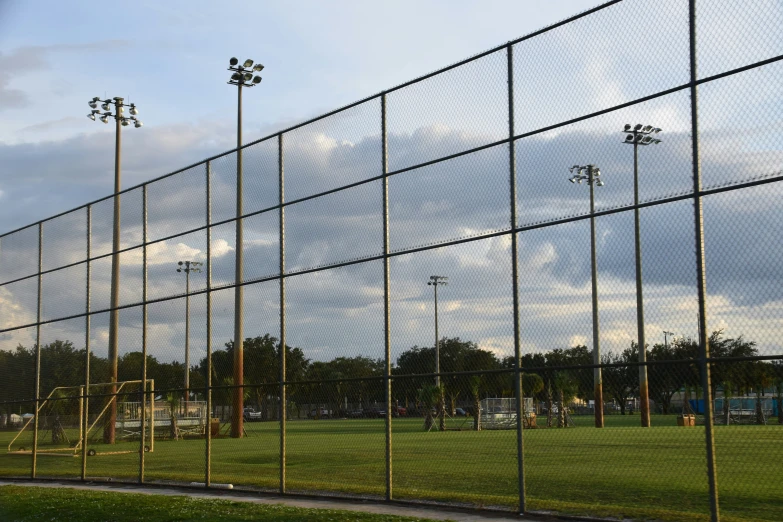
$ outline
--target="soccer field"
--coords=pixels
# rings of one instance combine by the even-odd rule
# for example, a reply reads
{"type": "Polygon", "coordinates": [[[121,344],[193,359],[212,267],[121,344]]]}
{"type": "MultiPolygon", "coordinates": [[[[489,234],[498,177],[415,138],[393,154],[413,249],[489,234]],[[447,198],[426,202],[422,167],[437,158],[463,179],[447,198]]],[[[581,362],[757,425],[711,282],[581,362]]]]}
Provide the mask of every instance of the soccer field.
{"type": "MultiPolygon", "coordinates": [[[[671,520],[706,520],[709,513],[703,427],[677,427],[673,416],[654,416],[652,429],[637,428],[638,417],[609,416],[604,430],[588,427],[592,419],[575,417],[577,427],[524,430],[527,509],[607,516],[641,517],[671,520]]],[[[393,425],[393,497],[402,500],[431,500],[515,509],[517,504],[516,431],[469,431],[423,432],[421,419],[395,419],[393,425]]],[[[287,427],[286,489],[290,492],[383,496],[385,490],[384,423],[382,419],[289,421],[287,427]]],[[[717,426],[715,431],[721,513],[724,520],[781,520],[783,472],[776,458],[783,442],[783,426],[773,424],[766,426],[717,426]]],[[[213,439],[212,482],[275,490],[279,489],[279,425],[274,422],[246,423],[248,439],[213,439]]],[[[146,454],[145,479],[149,481],[204,481],[205,444],[202,438],[176,441],[155,441],[155,452],[146,454]]],[[[88,458],[88,476],[130,480],[138,479],[138,452],[118,455],[100,455],[88,458]]],[[[78,477],[81,458],[39,456],[38,477],[78,477]]],[[[29,475],[31,456],[1,455],[0,476],[29,475]]],[[[109,446],[93,445],[97,452],[138,449],[137,442],[109,446]]],[[[5,448],[13,433],[0,431],[0,440],[5,448]]]]}

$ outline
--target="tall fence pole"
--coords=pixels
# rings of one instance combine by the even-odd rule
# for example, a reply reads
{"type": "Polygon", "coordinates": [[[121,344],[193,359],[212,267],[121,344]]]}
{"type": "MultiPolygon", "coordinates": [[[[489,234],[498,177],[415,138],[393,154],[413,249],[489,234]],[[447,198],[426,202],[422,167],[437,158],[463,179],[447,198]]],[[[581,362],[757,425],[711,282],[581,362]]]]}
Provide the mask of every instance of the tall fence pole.
{"type": "Polygon", "coordinates": [[[689,0],[690,93],[691,97],[691,127],[693,174],[695,239],[697,270],[699,334],[701,379],[703,389],[705,438],[711,521],[718,522],[720,518],[713,427],[713,410],[709,358],[710,352],[707,325],[704,239],[703,212],[701,190],[701,170],[700,166],[698,104],[696,37],[696,0],[689,0]]]}
{"type": "Polygon", "coordinates": [[[507,48],[508,113],[510,212],[512,272],[513,311],[514,345],[514,391],[516,399],[517,434],[516,441],[518,482],[519,512],[524,514],[526,510],[526,498],[524,456],[524,438],[523,433],[524,411],[522,403],[524,399],[522,385],[521,358],[521,345],[519,317],[518,260],[517,228],[516,173],[514,131],[515,124],[514,111],[513,62],[513,46],[509,44],[507,48]]]}
{"type": "Polygon", "coordinates": [[[90,338],[91,320],[90,309],[91,305],[90,300],[91,260],[91,217],[92,205],[86,207],[86,290],[85,313],[85,336],[84,393],[82,411],[83,409],[83,415],[80,421],[82,425],[81,429],[82,437],[80,443],[82,452],[81,467],[81,480],[86,481],[87,465],[87,432],[89,425],[89,413],[90,359],[90,338]]]}
{"type": "Polygon", "coordinates": [[[392,485],[392,405],[391,359],[390,316],[390,262],[389,255],[390,249],[388,195],[388,167],[387,114],[386,96],[384,92],[381,96],[381,126],[383,191],[383,218],[384,250],[384,344],[385,348],[384,365],[386,410],[385,423],[386,493],[386,500],[392,500],[393,496],[392,485]]]}
{"type": "Polygon", "coordinates": [[[32,451],[32,459],[31,478],[36,478],[37,454],[39,423],[40,393],[41,348],[41,338],[42,298],[42,252],[43,222],[38,224],[38,264],[37,287],[37,307],[36,330],[35,374],[34,386],[35,408],[32,451]]]}
{"type": "MultiPolygon", "coordinates": [[[[148,196],[146,183],[142,188],[142,233],[143,241],[142,254],[143,258],[142,273],[142,374],[142,381],[141,385],[142,389],[140,410],[141,414],[140,419],[140,432],[139,483],[144,483],[145,465],[146,420],[147,412],[147,379],[148,327],[148,307],[147,303],[148,295],[148,272],[147,243],[148,239],[147,220],[148,196]]],[[[150,412],[154,416],[154,409],[150,412]]],[[[152,421],[154,424],[154,417],[152,421]]]]}
{"type": "Polygon", "coordinates": [[[207,426],[205,430],[205,487],[209,488],[211,484],[212,416],[212,300],[211,243],[211,162],[207,160],[206,165],[206,282],[206,349],[207,353],[206,370],[206,382],[205,391],[207,406],[207,426]]]}
{"type": "Polygon", "coordinates": [[[280,404],[280,448],[279,455],[280,477],[279,492],[285,494],[286,484],[286,387],[285,383],[286,377],[286,323],[285,300],[285,210],[283,204],[285,200],[284,195],[284,168],[283,133],[278,135],[279,200],[279,256],[280,286],[279,290],[280,302],[280,404]]]}

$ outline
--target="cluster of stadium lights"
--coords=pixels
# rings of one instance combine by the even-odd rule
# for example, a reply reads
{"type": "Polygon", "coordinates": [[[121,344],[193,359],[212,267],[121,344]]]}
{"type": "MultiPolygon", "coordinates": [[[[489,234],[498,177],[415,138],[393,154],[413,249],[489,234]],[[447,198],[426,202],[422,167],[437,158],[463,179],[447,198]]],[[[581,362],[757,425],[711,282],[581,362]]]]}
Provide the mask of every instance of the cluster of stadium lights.
{"type": "Polygon", "coordinates": [[[110,117],[114,117],[115,119],[119,120],[122,126],[128,126],[132,120],[136,128],[142,127],[142,122],[135,117],[138,115],[138,110],[134,103],[130,104],[129,112],[132,116],[128,117],[123,115],[125,106],[123,102],[123,98],[117,97],[111,99],[101,100],[98,96],[87,102],[93,111],[86,116],[95,122],[98,116],[100,121],[107,125],[110,117]],[[103,113],[97,108],[100,101],[102,107],[103,113]],[[111,112],[112,104],[115,108],[115,114],[111,112]]]}
{"type": "Polygon", "coordinates": [[[589,183],[594,183],[598,186],[604,186],[603,182],[600,178],[601,173],[599,168],[590,165],[584,166],[575,165],[569,168],[569,172],[576,173],[568,180],[572,183],[577,183],[581,184],[583,180],[589,183]],[[592,168],[592,177],[590,171],[592,168]]]}
{"type": "Polygon", "coordinates": [[[627,133],[625,140],[625,143],[632,144],[647,145],[660,143],[662,140],[652,137],[663,129],[647,125],[637,124],[632,128],[631,124],[626,124],[622,132],[627,133]]]}
{"type": "Polygon", "coordinates": [[[203,266],[203,262],[185,261],[179,261],[178,264],[181,268],[177,268],[177,272],[181,272],[190,273],[190,272],[197,273],[201,272],[201,266],[203,266]]]}
{"type": "Polygon", "coordinates": [[[252,59],[246,59],[242,65],[238,65],[239,61],[235,56],[230,59],[230,66],[228,70],[234,71],[227,83],[240,86],[248,87],[252,87],[260,83],[262,80],[261,76],[253,76],[252,72],[259,72],[263,70],[264,66],[260,64],[254,64],[252,59]]]}

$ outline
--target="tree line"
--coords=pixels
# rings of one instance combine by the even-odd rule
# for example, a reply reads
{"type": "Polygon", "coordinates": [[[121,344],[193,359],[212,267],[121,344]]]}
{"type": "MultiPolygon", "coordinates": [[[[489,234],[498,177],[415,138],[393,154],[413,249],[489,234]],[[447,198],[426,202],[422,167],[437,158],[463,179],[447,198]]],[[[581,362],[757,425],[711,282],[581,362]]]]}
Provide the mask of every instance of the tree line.
{"type": "MultiPolygon", "coordinates": [[[[286,345],[286,373],[288,406],[317,405],[345,414],[345,403],[362,410],[385,406],[383,358],[340,356],[328,361],[310,360],[301,348],[286,345]]],[[[594,399],[592,353],[585,345],[556,349],[543,353],[523,354],[521,362],[524,394],[545,407],[547,425],[563,424],[566,406],[576,401],[585,404],[594,399]]],[[[446,410],[453,412],[458,404],[476,405],[484,397],[514,397],[514,356],[500,357],[471,341],[445,337],[439,343],[441,373],[448,373],[440,379],[446,410]]],[[[647,350],[649,392],[657,413],[674,413],[672,403],[675,395],[686,400],[702,396],[698,342],[689,338],[677,338],[666,344],[656,344],[647,350]]],[[[280,340],[268,334],[244,340],[244,361],[245,404],[255,406],[266,419],[276,418],[279,396],[280,340]]],[[[780,403],[783,392],[783,361],[741,360],[712,364],[712,394],[727,397],[773,394],[780,403]]],[[[435,360],[435,348],[414,346],[400,353],[393,368],[393,404],[412,409],[423,407],[421,390],[434,382],[435,360]]],[[[34,396],[35,368],[35,346],[28,348],[20,345],[13,351],[0,351],[0,404],[0,412],[18,412],[20,406],[6,403],[28,400],[34,396]]],[[[58,340],[41,347],[40,391],[43,398],[56,386],[80,386],[84,380],[85,350],[77,348],[69,341],[58,340]]],[[[638,367],[638,347],[634,343],[620,353],[608,352],[602,356],[603,370],[604,400],[614,402],[625,415],[628,402],[639,396],[638,367]]],[[[212,368],[213,400],[216,405],[230,405],[230,389],[233,384],[233,342],[229,341],[222,349],[213,351],[212,368]]],[[[183,387],[185,367],[181,362],[163,362],[148,354],[147,377],[155,380],[156,390],[179,389],[183,387]]],[[[742,337],[726,338],[720,330],[710,336],[711,357],[716,358],[747,358],[759,355],[755,343],[742,337]]],[[[118,359],[119,381],[141,379],[143,358],[141,352],[129,352],[118,359]]],[[[207,361],[205,357],[190,369],[191,390],[195,399],[202,398],[206,383],[207,361]]],[[[109,381],[109,361],[90,353],[90,382],[101,383],[109,381]]]]}

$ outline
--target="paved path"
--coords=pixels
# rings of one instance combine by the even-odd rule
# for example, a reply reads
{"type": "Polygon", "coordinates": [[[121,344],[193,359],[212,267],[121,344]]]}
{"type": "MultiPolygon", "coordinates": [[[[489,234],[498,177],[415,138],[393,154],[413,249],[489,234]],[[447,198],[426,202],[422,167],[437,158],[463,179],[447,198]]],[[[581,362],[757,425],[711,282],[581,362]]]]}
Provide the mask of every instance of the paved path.
{"type": "Polygon", "coordinates": [[[355,500],[331,499],[322,499],[261,494],[257,495],[250,493],[214,490],[204,491],[186,488],[137,486],[121,484],[58,482],[54,481],[0,481],[0,485],[16,485],[28,487],[64,488],[98,491],[108,491],[118,493],[135,493],[155,495],[186,496],[197,498],[217,498],[260,504],[280,504],[297,507],[319,509],[333,509],[413,517],[436,520],[452,520],[458,522],[541,521],[546,519],[513,516],[513,514],[477,512],[473,512],[438,506],[411,506],[389,503],[355,500]]]}

